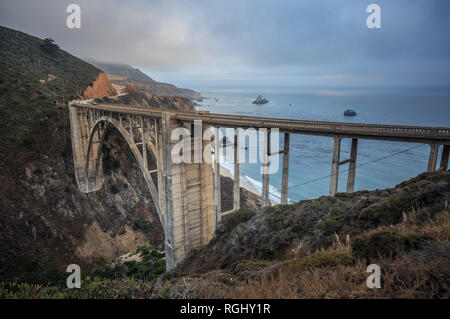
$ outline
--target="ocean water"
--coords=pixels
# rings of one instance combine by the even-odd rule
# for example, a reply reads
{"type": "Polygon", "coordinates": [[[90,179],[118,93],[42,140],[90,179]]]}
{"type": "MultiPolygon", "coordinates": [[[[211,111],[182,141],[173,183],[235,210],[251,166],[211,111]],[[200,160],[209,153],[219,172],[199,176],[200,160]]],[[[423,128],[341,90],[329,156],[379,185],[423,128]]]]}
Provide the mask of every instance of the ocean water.
{"type": "MultiPolygon", "coordinates": [[[[219,89],[198,90],[207,98],[196,109],[207,110],[215,113],[313,120],[431,126],[450,127],[450,91],[429,91],[425,90],[383,91],[313,90],[302,92],[293,90],[219,89]],[[264,95],[270,102],[264,105],[257,105],[250,103],[259,95],[264,95]],[[353,109],[359,114],[355,117],[343,117],[344,109],[353,109]]],[[[427,166],[430,146],[411,143],[367,140],[359,139],[358,150],[355,190],[371,190],[392,187],[425,171],[427,166]]],[[[290,149],[289,200],[295,201],[328,195],[333,144],[333,138],[291,134],[290,149]]],[[[240,165],[241,177],[252,183],[256,188],[261,189],[260,163],[245,163],[240,165]]],[[[281,187],[281,173],[282,157],[280,157],[280,168],[277,173],[270,175],[271,198],[277,201],[281,187]]],[[[343,192],[346,188],[348,164],[340,166],[339,191],[343,192]]],[[[341,160],[349,158],[351,139],[343,139],[341,146],[341,160]]],[[[280,148],[283,144],[283,134],[280,134],[280,148]]],[[[231,169],[230,162],[223,165],[231,169]]]]}

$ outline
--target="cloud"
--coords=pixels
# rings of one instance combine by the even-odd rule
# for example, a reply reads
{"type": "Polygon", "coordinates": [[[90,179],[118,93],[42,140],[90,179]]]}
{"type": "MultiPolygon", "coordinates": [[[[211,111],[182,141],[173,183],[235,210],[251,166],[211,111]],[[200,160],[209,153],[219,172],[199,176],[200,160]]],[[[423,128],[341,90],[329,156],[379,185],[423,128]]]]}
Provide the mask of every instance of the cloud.
{"type": "Polygon", "coordinates": [[[370,30],[365,26],[367,2],[358,0],[338,1],[333,0],[313,1],[288,0],[282,1],[258,0],[201,1],[197,0],[163,1],[77,0],[65,1],[55,0],[27,1],[23,0],[0,0],[0,24],[40,36],[50,36],[65,49],[81,57],[108,62],[122,62],[164,74],[183,74],[187,77],[202,78],[208,76],[219,78],[253,77],[265,75],[267,79],[284,77],[290,82],[293,76],[302,79],[309,76],[317,82],[340,84],[358,82],[358,77],[374,84],[390,79],[395,83],[410,81],[450,85],[450,38],[447,33],[450,28],[450,2],[446,0],[413,1],[403,0],[376,0],[382,9],[382,29],[370,30]],[[65,26],[66,6],[71,3],[78,3],[82,10],[82,29],[72,31],[65,26]]]}

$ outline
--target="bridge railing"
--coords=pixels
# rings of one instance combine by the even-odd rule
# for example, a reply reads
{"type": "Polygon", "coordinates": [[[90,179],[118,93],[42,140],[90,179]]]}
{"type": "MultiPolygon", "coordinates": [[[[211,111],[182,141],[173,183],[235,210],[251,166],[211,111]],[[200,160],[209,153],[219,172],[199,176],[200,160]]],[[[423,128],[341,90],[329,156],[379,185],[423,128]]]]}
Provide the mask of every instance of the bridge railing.
{"type": "Polygon", "coordinates": [[[269,118],[249,116],[222,114],[208,114],[186,111],[147,109],[139,107],[99,105],[80,104],[75,106],[87,108],[96,109],[104,111],[143,115],[154,117],[160,117],[164,113],[170,113],[175,117],[179,119],[188,121],[201,120],[213,125],[227,127],[240,127],[247,128],[251,127],[260,128],[278,128],[284,130],[304,132],[310,131],[313,132],[344,134],[356,134],[376,136],[385,136],[406,137],[432,139],[450,140],[450,127],[442,127],[410,126],[404,125],[372,124],[303,120],[276,118],[269,118]]]}

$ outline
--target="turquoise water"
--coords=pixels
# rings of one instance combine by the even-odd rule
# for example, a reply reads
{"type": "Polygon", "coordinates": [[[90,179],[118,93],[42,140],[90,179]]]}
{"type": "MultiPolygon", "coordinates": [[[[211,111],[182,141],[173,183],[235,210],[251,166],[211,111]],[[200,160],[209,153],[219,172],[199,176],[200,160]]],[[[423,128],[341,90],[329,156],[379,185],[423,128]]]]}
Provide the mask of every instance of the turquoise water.
{"type": "MultiPolygon", "coordinates": [[[[313,120],[432,126],[450,127],[450,92],[434,91],[375,92],[332,90],[319,90],[306,92],[258,90],[209,90],[200,91],[202,95],[213,99],[205,99],[197,109],[217,113],[313,120]],[[250,103],[261,93],[271,102],[264,105],[257,105],[250,103]],[[344,109],[354,109],[358,114],[355,118],[343,117],[344,109]]],[[[365,140],[359,140],[357,165],[364,165],[357,168],[355,190],[370,190],[391,187],[426,171],[430,146],[421,144],[365,140]],[[405,152],[372,163],[368,163],[401,151],[405,152]]],[[[294,201],[319,197],[328,194],[333,138],[302,135],[291,135],[291,147],[289,185],[289,199],[294,201]]],[[[261,183],[260,164],[241,164],[241,175],[250,179],[255,184],[261,183]]],[[[274,195],[281,187],[281,166],[278,173],[270,175],[270,182],[274,195]]],[[[345,191],[347,180],[347,164],[340,167],[341,173],[339,177],[339,191],[345,191]]],[[[351,139],[343,139],[341,149],[341,160],[349,157],[351,139]]]]}

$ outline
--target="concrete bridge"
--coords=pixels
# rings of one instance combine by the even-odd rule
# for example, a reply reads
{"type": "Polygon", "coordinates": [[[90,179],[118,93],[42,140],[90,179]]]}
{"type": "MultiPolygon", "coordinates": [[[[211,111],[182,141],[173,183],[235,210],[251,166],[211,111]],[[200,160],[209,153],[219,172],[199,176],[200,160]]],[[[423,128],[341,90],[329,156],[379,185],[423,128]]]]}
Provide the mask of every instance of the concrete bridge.
{"type": "MultiPolygon", "coordinates": [[[[103,181],[102,156],[101,148],[107,126],[112,125],[121,133],[131,149],[143,174],[165,233],[166,266],[170,271],[193,249],[206,245],[214,236],[216,226],[226,212],[221,212],[220,167],[216,155],[214,162],[206,161],[195,163],[176,163],[171,160],[171,150],[176,141],[171,141],[171,133],[174,129],[183,127],[204,132],[211,129],[215,155],[219,154],[219,149],[222,145],[215,136],[218,136],[218,127],[234,128],[236,134],[239,128],[264,129],[264,163],[268,163],[271,156],[283,153],[281,203],[286,205],[288,196],[289,156],[290,134],[300,134],[326,136],[334,138],[334,144],[330,180],[330,196],[336,195],[338,187],[339,166],[349,163],[347,186],[347,192],[353,192],[356,173],[358,139],[371,139],[391,141],[422,143],[430,144],[430,154],[427,168],[428,172],[447,169],[450,149],[450,128],[436,127],[405,126],[314,121],[269,118],[151,109],[135,107],[99,104],[95,105],[72,102],[69,106],[73,152],[76,178],[80,191],[87,193],[96,191],[102,187],[103,181]],[[284,145],[280,151],[270,152],[270,135],[272,129],[277,129],[284,134],[284,145]],[[350,158],[344,160],[340,159],[341,140],[345,138],[352,139],[350,158]],[[439,149],[443,144],[440,165],[436,168],[439,149]],[[201,120],[202,125],[198,125],[197,120],[201,120]]],[[[235,157],[234,170],[234,193],[233,210],[240,209],[239,194],[240,185],[239,176],[239,139],[235,136],[233,145],[235,157]]],[[[262,203],[263,207],[270,205],[269,194],[269,174],[263,170],[262,203]]],[[[192,145],[200,145],[201,153],[211,159],[210,142],[193,136],[192,145]]],[[[191,147],[193,157],[197,156],[195,147],[191,147]]]]}

